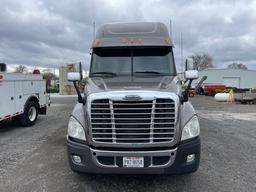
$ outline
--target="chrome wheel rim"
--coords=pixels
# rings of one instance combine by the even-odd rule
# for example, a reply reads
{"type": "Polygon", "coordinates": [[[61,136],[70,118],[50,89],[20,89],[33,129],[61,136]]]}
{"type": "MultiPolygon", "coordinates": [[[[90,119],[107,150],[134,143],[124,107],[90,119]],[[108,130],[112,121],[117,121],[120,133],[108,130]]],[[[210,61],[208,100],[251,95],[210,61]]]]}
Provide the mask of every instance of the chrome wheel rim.
{"type": "Polygon", "coordinates": [[[32,122],[36,119],[36,113],[37,115],[36,109],[33,105],[29,110],[28,113],[29,120],[32,122]]]}

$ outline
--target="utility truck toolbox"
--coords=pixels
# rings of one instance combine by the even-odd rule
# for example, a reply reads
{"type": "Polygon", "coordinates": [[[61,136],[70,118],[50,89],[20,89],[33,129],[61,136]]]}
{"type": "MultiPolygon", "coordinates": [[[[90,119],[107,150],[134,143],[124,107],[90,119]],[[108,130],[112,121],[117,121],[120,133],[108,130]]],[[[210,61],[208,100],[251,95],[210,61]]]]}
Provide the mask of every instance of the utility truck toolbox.
{"type": "Polygon", "coordinates": [[[46,114],[47,103],[49,98],[46,92],[46,83],[41,74],[30,74],[8,73],[0,73],[0,122],[3,120],[12,118],[14,120],[20,123],[24,126],[31,126],[36,122],[38,114],[46,114]]]}
{"type": "Polygon", "coordinates": [[[198,118],[192,105],[188,100],[189,91],[193,79],[198,78],[198,72],[193,69],[193,59],[186,59],[186,70],[184,75],[188,83],[184,91],[181,87],[181,81],[177,75],[173,53],[173,45],[166,26],[161,23],[142,22],[144,23],[132,23],[106,24],[99,28],[92,46],[91,63],[89,77],[86,83],[84,97],[80,94],[76,81],[81,80],[81,74],[74,72],[68,74],[68,79],[73,82],[78,94],[78,102],[75,106],[68,123],[67,146],[67,153],[71,169],[76,172],[93,173],[140,174],[178,174],[194,172],[198,169],[200,158],[200,130],[198,118]]]}

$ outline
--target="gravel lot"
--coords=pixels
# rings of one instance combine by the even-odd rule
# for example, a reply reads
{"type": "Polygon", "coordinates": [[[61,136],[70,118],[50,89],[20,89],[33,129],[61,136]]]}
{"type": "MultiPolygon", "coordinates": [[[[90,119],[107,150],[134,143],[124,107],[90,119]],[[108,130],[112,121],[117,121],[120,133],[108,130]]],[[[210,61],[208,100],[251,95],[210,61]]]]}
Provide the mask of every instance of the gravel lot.
{"type": "Polygon", "coordinates": [[[217,103],[209,97],[197,96],[191,99],[200,117],[202,148],[201,162],[199,170],[195,174],[175,176],[166,176],[152,175],[146,176],[124,175],[79,175],[72,172],[69,168],[66,155],[65,139],[68,117],[76,101],[76,97],[64,97],[51,99],[53,103],[49,110],[47,116],[40,116],[36,125],[28,128],[16,127],[9,122],[0,125],[0,191],[3,192],[27,192],[46,191],[53,192],[58,191],[62,192],[79,191],[167,191],[219,191],[238,191],[249,192],[256,191],[256,105],[244,105],[221,103],[217,103]]]}

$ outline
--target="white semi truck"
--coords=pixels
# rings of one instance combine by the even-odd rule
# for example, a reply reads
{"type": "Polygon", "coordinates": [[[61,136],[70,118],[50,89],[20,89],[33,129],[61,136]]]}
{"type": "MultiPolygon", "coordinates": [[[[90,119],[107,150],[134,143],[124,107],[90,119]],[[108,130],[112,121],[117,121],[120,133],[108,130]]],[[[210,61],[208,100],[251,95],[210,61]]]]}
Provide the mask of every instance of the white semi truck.
{"type": "Polygon", "coordinates": [[[46,92],[46,83],[41,74],[29,74],[7,73],[0,73],[0,124],[3,120],[10,119],[14,120],[24,126],[30,126],[34,125],[36,121],[39,114],[46,114],[48,101],[49,101],[49,97],[46,92]]]}

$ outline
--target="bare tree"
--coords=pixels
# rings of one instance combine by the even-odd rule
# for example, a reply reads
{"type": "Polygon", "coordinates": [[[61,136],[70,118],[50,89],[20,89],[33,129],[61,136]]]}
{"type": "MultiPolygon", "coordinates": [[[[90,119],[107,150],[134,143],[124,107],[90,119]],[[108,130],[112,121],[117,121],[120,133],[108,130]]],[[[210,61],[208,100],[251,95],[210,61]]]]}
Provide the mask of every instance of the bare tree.
{"type": "Polygon", "coordinates": [[[197,55],[193,55],[191,58],[193,59],[194,63],[195,70],[196,68],[199,71],[210,68],[213,68],[214,66],[212,62],[213,61],[212,57],[207,54],[201,54],[203,55],[195,54],[197,55]]]}
{"type": "Polygon", "coordinates": [[[247,70],[248,69],[247,66],[241,63],[231,63],[233,64],[229,64],[227,67],[227,68],[232,69],[243,69],[247,70]]]}
{"type": "Polygon", "coordinates": [[[43,75],[43,79],[47,80],[46,81],[46,85],[48,89],[51,87],[51,80],[55,80],[58,79],[56,75],[53,73],[52,73],[50,69],[46,69],[42,71],[43,75]]]}
{"type": "Polygon", "coordinates": [[[28,71],[27,67],[23,65],[18,65],[20,66],[15,67],[15,71],[13,72],[18,73],[23,73],[28,72],[28,71]]]}

